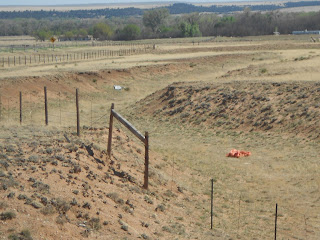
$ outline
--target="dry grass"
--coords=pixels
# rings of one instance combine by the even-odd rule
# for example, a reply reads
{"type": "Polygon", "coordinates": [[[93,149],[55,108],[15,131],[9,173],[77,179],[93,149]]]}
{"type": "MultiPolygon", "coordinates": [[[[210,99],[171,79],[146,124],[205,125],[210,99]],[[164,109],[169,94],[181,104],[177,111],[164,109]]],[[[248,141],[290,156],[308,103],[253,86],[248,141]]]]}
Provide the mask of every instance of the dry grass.
{"type": "MultiPolygon", "coordinates": [[[[117,211],[112,210],[115,217],[108,219],[104,212],[99,215],[100,222],[111,221],[111,225],[101,226],[108,229],[134,233],[138,229],[137,236],[165,239],[169,236],[184,239],[227,239],[231,238],[254,239],[267,239],[273,237],[275,203],[279,203],[279,238],[318,239],[320,234],[318,213],[320,209],[319,200],[319,142],[315,135],[318,131],[317,118],[313,115],[318,112],[317,101],[319,94],[317,90],[319,71],[319,44],[309,43],[307,38],[292,39],[288,36],[270,42],[273,36],[252,38],[252,43],[242,39],[219,39],[193,46],[192,42],[171,44],[163,43],[151,54],[117,59],[112,65],[108,59],[94,62],[52,70],[51,75],[37,78],[31,77],[3,78],[1,93],[13,97],[11,105],[17,107],[9,113],[16,118],[13,127],[2,127],[1,137],[11,145],[9,152],[22,148],[31,137],[30,147],[39,143],[48,144],[53,141],[66,145],[63,135],[66,131],[75,133],[75,118],[74,89],[80,87],[82,116],[81,125],[91,125],[91,100],[95,118],[106,115],[103,121],[97,123],[94,130],[84,129],[83,138],[90,143],[94,143],[97,154],[105,149],[107,135],[108,113],[111,102],[115,102],[117,110],[141,131],[149,131],[152,155],[160,158],[151,162],[153,179],[151,186],[156,195],[143,193],[139,187],[129,186],[128,191],[119,191],[114,185],[115,177],[106,174],[104,180],[108,181],[108,190],[103,196],[108,203],[117,204],[123,216],[131,216],[130,205],[125,202],[131,194],[139,196],[133,205],[142,203],[156,211],[143,220],[143,229],[135,225],[136,218],[119,220],[117,211]],[[306,135],[304,130],[284,123],[282,128],[258,128],[251,131],[240,121],[249,118],[250,110],[257,111],[254,121],[267,112],[267,116],[277,117],[287,111],[298,114],[296,121],[303,120],[300,126],[314,127],[313,136],[306,135]],[[25,108],[30,109],[32,105],[36,108],[32,120],[34,127],[18,127],[18,111],[17,98],[19,89],[25,91],[25,108]],[[53,128],[42,129],[37,126],[43,124],[43,85],[49,85],[50,111],[53,128]],[[185,101],[178,101],[188,97],[193,107],[202,103],[210,103],[212,108],[208,113],[186,107],[184,112],[168,115],[169,111],[181,106],[185,101]],[[224,98],[218,99],[219,94],[229,94],[233,91],[241,92],[245,101],[237,100],[233,105],[219,106],[225,113],[215,112],[224,98]],[[210,178],[214,178],[214,231],[208,231],[210,224],[210,178]],[[233,159],[224,157],[232,148],[251,151],[253,155],[247,158],[233,159]],[[69,109],[71,115],[64,114],[65,124],[61,128],[57,122],[60,108],[57,103],[59,90],[63,92],[61,99],[62,109],[69,109]],[[161,98],[162,93],[170,92],[166,87],[174,82],[183,82],[172,94],[172,99],[161,98]],[[113,91],[114,84],[128,87],[129,91],[113,91]],[[188,195],[181,198],[176,186],[183,187],[188,195]],[[229,128],[225,122],[237,123],[237,117],[240,122],[238,128],[229,128]],[[250,98],[254,95],[270,98],[267,102],[250,98]],[[169,219],[163,220],[173,206],[175,210],[169,219]],[[14,138],[23,140],[20,147],[15,147],[14,138]],[[150,231],[145,226],[145,222],[157,225],[150,231]],[[230,111],[232,106],[234,110],[242,109],[245,114],[230,111]],[[272,113],[266,108],[269,101],[272,105],[272,113]],[[301,115],[305,106],[309,108],[306,115],[301,115]],[[36,135],[47,135],[51,138],[44,139],[36,135]],[[213,125],[222,120],[222,125],[218,127],[213,125]],[[271,82],[279,83],[281,87],[273,86],[271,82]],[[189,94],[186,90],[191,86],[193,91],[189,94]],[[219,119],[215,119],[211,112],[216,113],[219,119]],[[257,106],[247,107],[256,102],[257,106]]],[[[122,166],[130,163],[135,170],[143,167],[143,146],[133,142],[132,135],[115,121],[115,127],[121,129],[113,151],[122,166]]],[[[71,146],[59,147],[47,146],[39,151],[42,156],[62,155],[66,150],[74,161],[78,154],[82,156],[80,145],[75,143],[78,149],[71,146]]],[[[70,194],[77,198],[98,188],[79,185],[78,193],[70,188],[70,194]]],[[[43,75],[49,73],[37,73],[41,67],[15,70],[18,75],[43,75]]],[[[67,195],[66,190],[55,184],[47,194],[67,195]]],[[[100,169],[89,159],[90,170],[83,170],[92,178],[100,169]],[[88,174],[92,168],[94,174],[88,174]]],[[[67,163],[68,159],[60,158],[50,164],[50,170],[67,163]]],[[[48,209],[46,217],[55,224],[57,213],[48,209]]],[[[101,228],[96,217],[91,222],[91,229],[101,228]]],[[[14,76],[14,71],[2,70],[6,76],[14,76]]],[[[81,219],[89,222],[89,218],[83,211],[81,219]]],[[[87,196],[80,205],[84,210],[83,204],[89,200],[87,196]]],[[[68,226],[75,227],[66,221],[61,227],[68,226]]],[[[134,208],[134,215],[141,213],[139,209],[134,208]]],[[[66,175],[68,168],[64,167],[61,171],[66,175]]],[[[142,176],[138,169],[134,176],[142,176]]],[[[26,115],[26,124],[32,123],[26,115]]],[[[67,214],[73,214],[74,205],[67,214]]],[[[13,208],[9,203],[5,211],[13,208]]],[[[31,173],[34,168],[29,168],[26,173],[31,173]]],[[[97,187],[103,186],[95,180],[97,187]]],[[[96,203],[89,203],[96,209],[96,203]]],[[[2,114],[7,115],[5,108],[2,114]]]]}

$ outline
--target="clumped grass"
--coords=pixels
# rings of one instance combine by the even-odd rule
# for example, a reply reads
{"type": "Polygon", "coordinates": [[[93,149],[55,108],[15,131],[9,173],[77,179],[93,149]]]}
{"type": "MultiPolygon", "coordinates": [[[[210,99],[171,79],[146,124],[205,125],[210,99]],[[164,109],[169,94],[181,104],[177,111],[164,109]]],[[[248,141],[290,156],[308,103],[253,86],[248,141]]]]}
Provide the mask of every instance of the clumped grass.
{"type": "Polygon", "coordinates": [[[48,184],[45,184],[41,182],[34,182],[36,183],[32,184],[32,187],[38,189],[38,191],[42,192],[43,193],[49,193],[50,187],[48,184]]]}
{"type": "Polygon", "coordinates": [[[8,205],[6,202],[2,201],[0,203],[0,209],[5,209],[9,206],[8,205]]]}
{"type": "Polygon", "coordinates": [[[88,225],[91,229],[96,231],[100,229],[101,229],[100,219],[98,218],[91,218],[88,223],[88,225]]]}
{"type": "Polygon", "coordinates": [[[60,214],[56,219],[56,223],[62,225],[64,225],[67,221],[68,223],[68,221],[67,217],[63,214],[60,214]]]}
{"type": "Polygon", "coordinates": [[[52,203],[55,207],[57,211],[61,214],[65,214],[69,211],[71,207],[69,203],[67,201],[57,198],[59,199],[57,199],[52,203]]]}
{"type": "Polygon", "coordinates": [[[108,197],[114,201],[115,202],[120,204],[124,204],[124,200],[119,197],[118,193],[112,192],[113,193],[108,193],[107,196],[108,197]]]}
{"type": "Polygon", "coordinates": [[[51,215],[55,213],[56,212],[54,207],[52,205],[48,205],[46,206],[43,208],[42,208],[40,212],[45,215],[51,215]]]}
{"type": "Polygon", "coordinates": [[[192,68],[194,67],[198,64],[192,62],[188,65],[192,68]]]}
{"type": "Polygon", "coordinates": [[[0,219],[4,221],[7,220],[12,220],[10,219],[16,218],[16,214],[14,212],[10,211],[6,212],[4,212],[0,214],[0,219]]]}
{"type": "Polygon", "coordinates": [[[18,234],[13,234],[9,235],[8,239],[11,240],[33,240],[33,239],[29,230],[24,230],[22,231],[18,234]]]}
{"type": "Polygon", "coordinates": [[[302,57],[296,58],[295,57],[294,61],[300,61],[309,59],[310,58],[306,57],[300,56],[302,57]]]}
{"type": "Polygon", "coordinates": [[[264,74],[265,72],[266,74],[267,70],[266,68],[262,68],[261,70],[260,68],[260,73],[264,74]]]}
{"type": "Polygon", "coordinates": [[[165,205],[164,204],[160,204],[156,207],[156,211],[158,211],[158,210],[162,212],[166,211],[165,210],[165,205]]]}
{"type": "Polygon", "coordinates": [[[152,198],[151,200],[147,195],[144,197],[144,199],[145,201],[150,204],[153,204],[152,198]]]}

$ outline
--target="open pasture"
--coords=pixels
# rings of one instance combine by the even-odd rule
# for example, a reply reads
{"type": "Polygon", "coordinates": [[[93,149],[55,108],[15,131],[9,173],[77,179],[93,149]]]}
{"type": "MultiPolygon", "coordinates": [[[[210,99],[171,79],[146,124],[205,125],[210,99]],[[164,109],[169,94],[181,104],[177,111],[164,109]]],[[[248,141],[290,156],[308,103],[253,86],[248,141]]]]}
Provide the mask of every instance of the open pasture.
{"type": "MultiPolygon", "coordinates": [[[[3,134],[19,136],[19,131],[23,132],[25,128],[44,128],[43,86],[47,86],[49,101],[49,127],[71,135],[75,133],[75,88],[80,89],[80,118],[83,133],[80,139],[95,143],[94,131],[102,127],[103,131],[99,137],[99,151],[106,150],[107,129],[111,103],[115,103],[116,109],[140,130],[149,132],[151,155],[158,157],[149,163],[157,173],[165,173],[165,180],[155,181],[150,190],[157,195],[150,195],[159,201],[168,189],[178,195],[167,197],[166,206],[175,206],[173,214],[180,212],[175,208],[184,209],[179,216],[169,215],[165,217],[160,213],[151,214],[149,237],[163,239],[267,239],[274,238],[276,204],[278,204],[278,239],[319,239],[320,235],[320,171],[319,160],[320,127],[319,112],[320,88],[319,84],[320,68],[320,42],[310,42],[310,36],[258,36],[260,37],[151,40],[142,42],[156,47],[138,55],[108,57],[85,62],[20,66],[0,68],[1,120],[3,134]],[[253,152],[248,158],[227,158],[226,154],[234,148],[253,152]],[[210,179],[214,179],[213,230],[210,230],[210,179]],[[23,124],[19,125],[19,92],[23,93],[23,124]],[[176,186],[183,187],[189,195],[182,197],[174,190],[176,186]],[[114,84],[125,87],[119,91],[113,89],[114,84]],[[6,130],[15,127],[14,131],[6,130]]],[[[127,148],[124,134],[132,135],[123,130],[119,135],[115,154],[120,154],[119,159],[131,160],[136,157],[127,148]]],[[[103,239],[103,234],[115,234],[116,217],[111,216],[111,228],[103,228],[96,237],[103,239]]],[[[135,236],[141,236],[141,228],[132,224],[128,231],[135,236]]],[[[30,225],[25,224],[35,236],[46,231],[43,227],[38,234],[30,225]]],[[[118,238],[123,239],[132,237],[122,230],[118,238]]],[[[72,231],[63,233],[65,237],[73,235],[75,228],[71,220],[72,231]]],[[[0,229],[7,234],[8,228],[4,227],[0,229]]],[[[143,208],[147,213],[152,208],[143,208]]],[[[124,162],[126,169],[131,168],[124,162]]],[[[32,211],[32,216],[36,216],[36,212],[32,211]]],[[[53,191],[58,196],[60,191],[53,191]]],[[[130,214],[130,221],[135,222],[130,214]]]]}

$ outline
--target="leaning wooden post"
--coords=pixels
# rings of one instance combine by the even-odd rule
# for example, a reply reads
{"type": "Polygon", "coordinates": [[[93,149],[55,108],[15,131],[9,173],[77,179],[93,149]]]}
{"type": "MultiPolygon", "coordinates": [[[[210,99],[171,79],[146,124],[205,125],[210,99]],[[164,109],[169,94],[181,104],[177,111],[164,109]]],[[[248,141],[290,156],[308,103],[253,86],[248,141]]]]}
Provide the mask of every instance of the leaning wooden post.
{"type": "Polygon", "coordinates": [[[22,123],[22,93],[21,90],[19,96],[20,94],[20,126],[22,123]]]}
{"type": "Polygon", "coordinates": [[[77,119],[77,135],[79,138],[80,134],[80,121],[79,108],[79,104],[78,87],[76,90],[76,103],[77,119]]]}
{"type": "Polygon", "coordinates": [[[114,103],[112,103],[110,113],[109,129],[108,144],[107,149],[107,153],[110,159],[111,155],[111,150],[112,138],[113,122],[113,115],[112,111],[114,108],[114,103]]]}
{"type": "Polygon", "coordinates": [[[143,188],[148,189],[148,179],[149,173],[148,175],[149,169],[149,139],[148,132],[145,132],[145,166],[144,179],[144,183],[143,188]]]}
{"type": "Polygon", "coordinates": [[[45,124],[48,125],[48,113],[47,98],[47,89],[48,88],[44,87],[44,91],[45,103],[45,124]]]}

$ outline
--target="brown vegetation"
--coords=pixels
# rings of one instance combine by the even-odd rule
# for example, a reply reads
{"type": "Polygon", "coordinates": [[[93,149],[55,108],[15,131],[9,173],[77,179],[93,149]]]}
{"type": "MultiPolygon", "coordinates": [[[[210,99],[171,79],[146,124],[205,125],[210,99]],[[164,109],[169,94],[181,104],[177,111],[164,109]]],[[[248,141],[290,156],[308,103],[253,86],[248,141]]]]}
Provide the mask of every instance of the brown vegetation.
{"type": "Polygon", "coordinates": [[[319,43],[310,43],[308,38],[285,36],[281,37],[269,36],[237,39],[218,38],[213,42],[203,42],[193,45],[192,40],[181,43],[157,41],[156,49],[150,54],[104,59],[54,68],[50,65],[1,69],[2,112],[0,142],[1,228],[1,237],[16,239],[58,239],[129,239],[133,238],[152,239],[227,239],[231,238],[254,239],[268,239],[273,237],[275,204],[278,203],[278,237],[283,238],[318,239],[320,234],[319,223],[319,119],[319,43]],[[142,190],[143,176],[143,146],[128,132],[115,121],[112,158],[106,155],[108,112],[113,101],[117,110],[141,131],[148,131],[150,136],[150,190],[142,190]],[[56,115],[59,111],[57,100],[61,97],[61,108],[71,112],[70,119],[61,125],[50,118],[48,127],[44,127],[43,112],[43,86],[48,86],[50,103],[49,114],[56,115]],[[17,125],[19,91],[23,92],[25,101],[23,106],[30,109],[29,98],[34,105],[34,116],[26,115],[22,126],[17,125]],[[75,108],[73,96],[75,88],[80,88],[81,124],[81,138],[75,136],[75,108]],[[253,154],[247,158],[231,159],[224,156],[233,148],[249,151],[253,154]],[[210,231],[210,179],[214,179],[214,229],[210,231]],[[90,116],[92,100],[94,108],[104,120],[91,128],[85,117],[90,116]],[[113,85],[125,86],[127,90],[115,91],[113,85]],[[11,108],[8,115],[6,104],[8,97],[11,108]]]}

